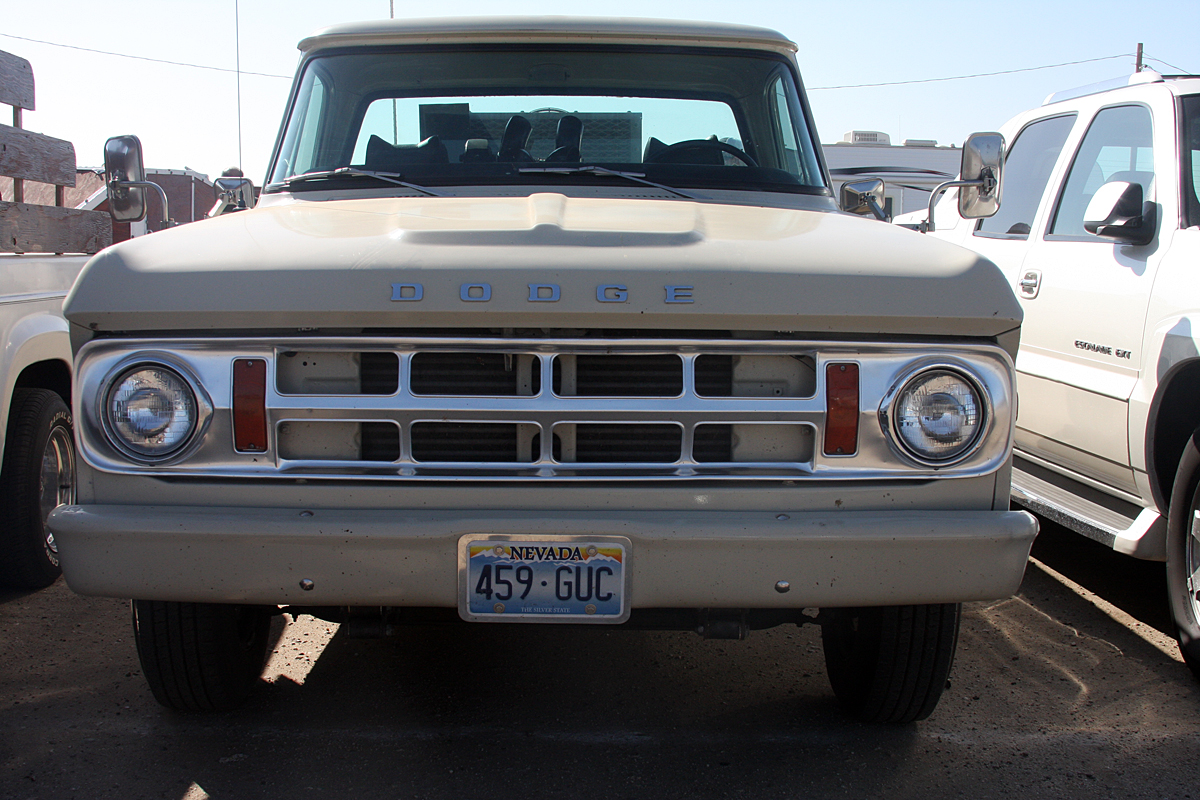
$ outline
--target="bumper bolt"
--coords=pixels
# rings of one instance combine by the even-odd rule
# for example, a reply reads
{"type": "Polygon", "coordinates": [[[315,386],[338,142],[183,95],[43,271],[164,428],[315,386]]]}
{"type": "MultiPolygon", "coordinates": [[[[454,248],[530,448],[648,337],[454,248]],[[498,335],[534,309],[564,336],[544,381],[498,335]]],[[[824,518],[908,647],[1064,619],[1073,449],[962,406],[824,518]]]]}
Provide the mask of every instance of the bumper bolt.
{"type": "Polygon", "coordinates": [[[782,580],[777,582],[774,587],[777,592],[781,594],[787,593],[790,589],[790,582],[782,580]]]}
{"type": "Polygon", "coordinates": [[[300,588],[305,591],[312,591],[315,587],[315,583],[311,579],[302,579],[299,583],[300,588]]]}

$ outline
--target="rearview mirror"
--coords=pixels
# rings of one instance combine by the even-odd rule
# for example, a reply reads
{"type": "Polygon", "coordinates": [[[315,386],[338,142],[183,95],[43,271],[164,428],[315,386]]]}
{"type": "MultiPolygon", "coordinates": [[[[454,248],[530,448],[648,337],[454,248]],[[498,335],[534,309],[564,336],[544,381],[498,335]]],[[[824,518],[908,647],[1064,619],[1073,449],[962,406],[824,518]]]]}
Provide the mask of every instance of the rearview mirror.
{"type": "Polygon", "coordinates": [[[207,216],[211,217],[229,212],[243,210],[253,207],[255,201],[253,184],[250,179],[243,177],[221,177],[214,180],[214,193],[217,201],[207,216]]]}
{"type": "Polygon", "coordinates": [[[842,210],[850,213],[862,215],[872,214],[881,221],[886,221],[886,215],[883,209],[885,185],[881,179],[873,178],[844,183],[841,189],[840,202],[842,210]]]}
{"type": "Polygon", "coordinates": [[[959,177],[961,181],[971,182],[960,189],[958,199],[959,214],[966,219],[986,218],[995,215],[1000,207],[1002,184],[1002,168],[1005,143],[1002,135],[998,133],[974,133],[964,142],[959,177]]]}
{"type": "Polygon", "coordinates": [[[146,188],[136,185],[145,181],[141,144],[137,136],[125,135],[110,138],[106,141],[104,151],[105,180],[108,188],[109,211],[113,219],[120,222],[138,222],[144,219],[147,213],[146,188]]]}
{"type": "Polygon", "coordinates": [[[959,179],[942,183],[934,189],[929,198],[927,218],[920,228],[921,232],[935,232],[934,209],[937,201],[946,190],[953,187],[959,187],[958,210],[962,218],[973,219],[993,216],[1000,208],[1002,184],[1002,171],[1005,147],[1005,141],[1001,134],[993,132],[972,134],[964,144],[959,179]]]}

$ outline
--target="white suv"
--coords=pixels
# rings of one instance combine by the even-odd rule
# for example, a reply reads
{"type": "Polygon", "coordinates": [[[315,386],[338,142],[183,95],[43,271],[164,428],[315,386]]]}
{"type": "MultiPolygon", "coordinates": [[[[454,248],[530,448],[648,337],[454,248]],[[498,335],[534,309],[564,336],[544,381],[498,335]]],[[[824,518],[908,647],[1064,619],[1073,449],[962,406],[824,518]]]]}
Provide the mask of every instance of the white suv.
{"type": "Polygon", "coordinates": [[[1141,558],[1166,561],[1171,604],[1185,661],[1200,675],[1200,215],[1200,78],[1142,72],[1126,79],[1051,95],[1041,107],[1018,115],[1001,130],[1011,145],[1006,156],[1002,208],[995,216],[977,221],[958,218],[950,195],[936,206],[936,235],[971,248],[995,262],[1008,277],[1026,312],[1017,363],[1019,402],[1013,496],[1019,502],[1117,550],[1141,558]]]}

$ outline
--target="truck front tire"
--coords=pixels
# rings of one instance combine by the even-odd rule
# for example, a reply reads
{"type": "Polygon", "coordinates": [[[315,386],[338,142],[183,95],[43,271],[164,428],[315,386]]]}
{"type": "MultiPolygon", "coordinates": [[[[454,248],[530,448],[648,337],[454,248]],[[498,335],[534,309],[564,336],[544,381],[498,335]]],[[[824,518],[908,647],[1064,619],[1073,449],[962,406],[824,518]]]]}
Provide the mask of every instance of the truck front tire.
{"type": "Polygon", "coordinates": [[[184,712],[232,711],[244,702],[261,675],[268,648],[271,609],[257,606],[134,600],[132,606],[136,646],[143,672],[156,700],[165,707],[184,712]]]}
{"type": "Polygon", "coordinates": [[[1197,516],[1200,512],[1200,430],[1196,430],[1189,439],[1182,456],[1173,486],[1168,515],[1167,558],[1167,582],[1170,604],[1182,656],[1196,677],[1200,680],[1200,520],[1197,516]]]}
{"type": "Polygon", "coordinates": [[[956,646],[961,612],[961,604],[939,604],[862,608],[828,609],[829,619],[823,626],[822,637],[828,678],[841,705],[861,722],[907,723],[924,719],[932,713],[946,685],[956,646]]]}
{"type": "Polygon", "coordinates": [[[71,412],[57,393],[43,389],[18,389],[12,395],[5,445],[3,466],[0,470],[0,502],[5,514],[0,526],[0,585],[22,589],[38,589],[52,584],[61,573],[57,548],[45,520],[57,505],[75,503],[75,451],[71,412]]]}

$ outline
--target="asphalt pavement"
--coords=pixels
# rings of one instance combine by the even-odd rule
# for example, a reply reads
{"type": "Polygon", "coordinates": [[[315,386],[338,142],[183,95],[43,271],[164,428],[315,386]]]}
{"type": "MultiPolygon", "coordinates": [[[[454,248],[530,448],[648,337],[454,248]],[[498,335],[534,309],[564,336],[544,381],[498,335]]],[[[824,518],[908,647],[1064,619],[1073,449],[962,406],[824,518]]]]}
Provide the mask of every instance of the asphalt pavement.
{"type": "Polygon", "coordinates": [[[840,711],[826,682],[818,628],[784,627],[753,633],[747,641],[707,641],[688,633],[493,625],[410,628],[384,640],[349,640],[333,626],[306,616],[275,626],[278,639],[258,690],[244,709],[222,715],[182,715],[157,707],[144,684],[133,648],[127,602],[76,596],[61,583],[29,595],[0,594],[0,798],[160,798],[196,800],[203,798],[773,798],[1200,798],[1200,687],[1174,651],[1163,599],[1162,566],[1134,561],[1047,525],[1016,598],[967,606],[950,686],[930,720],[906,726],[869,726],[849,721],[840,711]]]}

